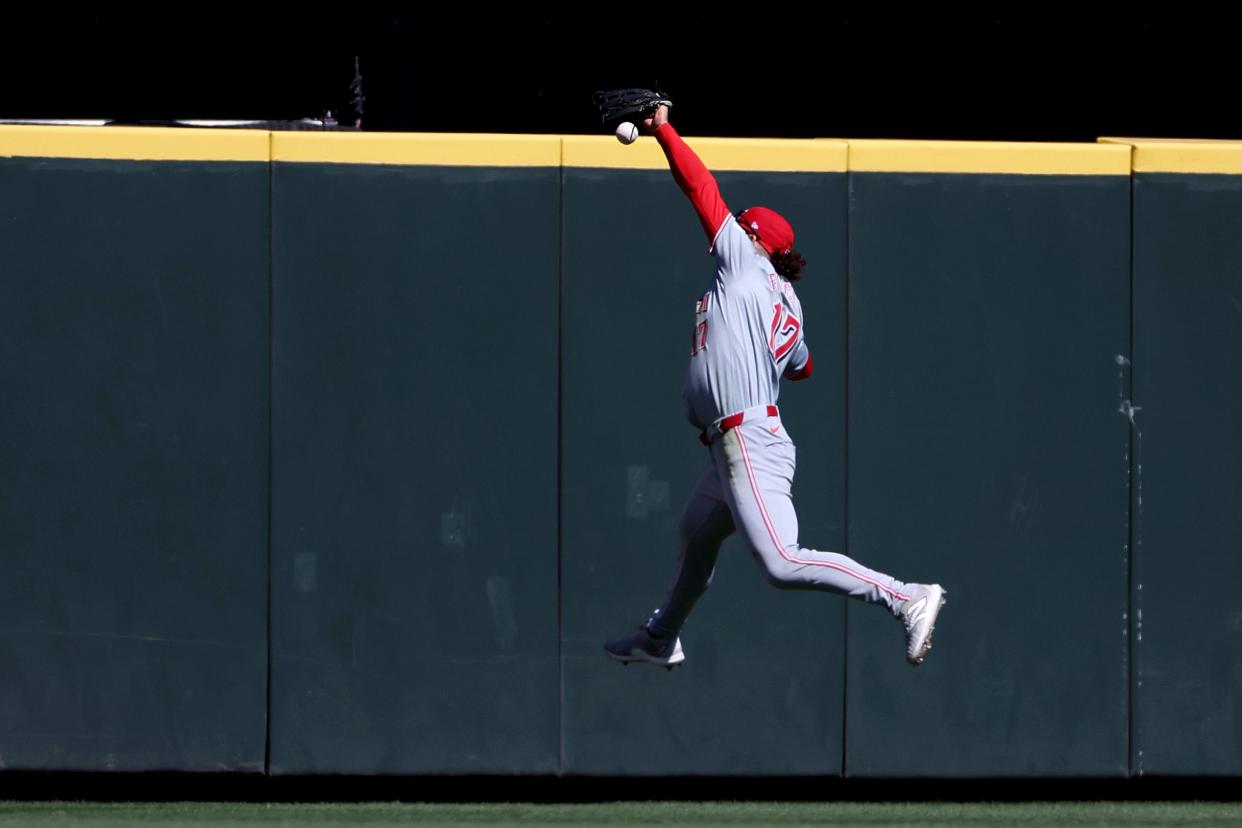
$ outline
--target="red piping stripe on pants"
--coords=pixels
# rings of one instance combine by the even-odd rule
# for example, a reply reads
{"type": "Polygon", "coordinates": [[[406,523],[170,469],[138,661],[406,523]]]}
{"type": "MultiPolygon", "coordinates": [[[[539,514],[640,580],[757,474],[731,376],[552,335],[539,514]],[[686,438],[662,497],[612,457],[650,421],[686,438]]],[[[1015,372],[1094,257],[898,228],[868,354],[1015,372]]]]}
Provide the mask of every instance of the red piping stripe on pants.
{"type": "Polygon", "coordinates": [[[754,496],[772,541],[781,557],[787,561],[798,564],[827,567],[845,573],[866,583],[870,584],[892,596],[899,601],[905,601],[910,598],[878,582],[838,564],[824,561],[804,560],[792,557],[787,554],[777,535],[766,509],[751,465],[745,443],[740,428],[734,431],[737,437],[754,496]]]}

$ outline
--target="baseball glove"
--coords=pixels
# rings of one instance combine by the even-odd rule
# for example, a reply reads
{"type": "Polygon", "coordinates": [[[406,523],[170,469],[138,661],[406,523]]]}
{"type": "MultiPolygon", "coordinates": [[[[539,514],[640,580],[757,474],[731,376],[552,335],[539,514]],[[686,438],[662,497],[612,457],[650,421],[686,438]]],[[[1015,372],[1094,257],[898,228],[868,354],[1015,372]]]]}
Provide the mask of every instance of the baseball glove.
{"type": "Polygon", "coordinates": [[[637,122],[652,115],[659,105],[672,106],[672,102],[660,91],[643,88],[630,88],[596,92],[593,97],[594,104],[600,112],[601,123],[605,125],[614,124],[624,121],[637,122]]]}

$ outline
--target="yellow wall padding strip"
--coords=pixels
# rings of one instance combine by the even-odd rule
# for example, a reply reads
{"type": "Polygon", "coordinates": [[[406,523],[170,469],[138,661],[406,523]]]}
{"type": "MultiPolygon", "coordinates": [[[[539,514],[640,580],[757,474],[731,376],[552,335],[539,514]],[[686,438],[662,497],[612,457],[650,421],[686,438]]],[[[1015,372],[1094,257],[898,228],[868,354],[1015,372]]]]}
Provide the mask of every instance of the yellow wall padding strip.
{"type": "Polygon", "coordinates": [[[0,125],[0,157],[33,157],[134,160],[268,161],[270,157],[270,132],[260,130],[182,128],[0,125]]]}
{"type": "Polygon", "coordinates": [[[1128,148],[1098,144],[860,140],[859,140],[849,140],[849,168],[851,172],[886,172],[1053,175],[1130,175],[1130,160],[1128,148]]]}
{"type": "MultiPolygon", "coordinates": [[[[715,171],[846,172],[847,146],[845,142],[831,140],[687,138],[686,142],[700,157],[709,169],[715,171]]],[[[565,136],[564,141],[564,167],[576,168],[667,169],[668,163],[663,152],[654,138],[642,135],[633,145],[622,145],[612,136],[565,136]]]]}
{"type": "Polygon", "coordinates": [[[1100,143],[1125,145],[1133,149],[1133,172],[1207,174],[1242,174],[1242,142],[1180,139],[1155,139],[1101,138],[1100,143]]]}
{"type": "Polygon", "coordinates": [[[561,163],[561,136],[417,133],[275,132],[272,139],[272,160],[280,162],[404,165],[519,167],[559,167],[561,163]]]}
{"type": "MultiPolygon", "coordinates": [[[[666,169],[667,163],[655,140],[645,135],[628,147],[609,136],[586,136],[324,132],[274,132],[234,129],[0,125],[0,157],[81,158],[85,159],[288,162],[397,165],[666,169]]],[[[1242,174],[1242,142],[1181,139],[1104,138],[1093,144],[916,141],[692,138],[686,139],[712,171],[830,172],[890,172],[1113,175],[1146,172],[1242,174]]]]}

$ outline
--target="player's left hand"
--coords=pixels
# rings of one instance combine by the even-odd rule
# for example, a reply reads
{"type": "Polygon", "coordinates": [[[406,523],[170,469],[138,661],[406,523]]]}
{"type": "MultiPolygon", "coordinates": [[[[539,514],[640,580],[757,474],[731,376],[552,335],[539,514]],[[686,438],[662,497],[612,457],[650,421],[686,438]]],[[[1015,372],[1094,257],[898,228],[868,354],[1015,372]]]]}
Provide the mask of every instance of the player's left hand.
{"type": "Polygon", "coordinates": [[[663,124],[668,123],[669,119],[668,113],[670,108],[666,105],[659,105],[651,117],[643,119],[642,124],[645,131],[649,134],[653,133],[656,128],[663,124]]]}

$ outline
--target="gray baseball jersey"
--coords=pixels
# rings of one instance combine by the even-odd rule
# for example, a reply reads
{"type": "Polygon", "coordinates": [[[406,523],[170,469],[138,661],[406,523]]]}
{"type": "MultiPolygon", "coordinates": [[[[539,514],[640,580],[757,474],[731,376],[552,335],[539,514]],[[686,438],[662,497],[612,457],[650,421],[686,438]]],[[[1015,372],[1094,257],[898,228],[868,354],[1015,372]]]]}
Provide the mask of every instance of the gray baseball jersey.
{"type": "Polygon", "coordinates": [[[788,366],[796,370],[805,366],[809,353],[803,337],[801,306],[792,284],[775,272],[769,259],[759,254],[751,240],[732,215],[726,215],[713,239],[711,250],[717,264],[712,286],[695,302],[695,324],[692,333],[691,354],[683,389],[689,420],[702,430],[728,415],[777,403],[780,381],[788,366]]]}

